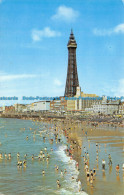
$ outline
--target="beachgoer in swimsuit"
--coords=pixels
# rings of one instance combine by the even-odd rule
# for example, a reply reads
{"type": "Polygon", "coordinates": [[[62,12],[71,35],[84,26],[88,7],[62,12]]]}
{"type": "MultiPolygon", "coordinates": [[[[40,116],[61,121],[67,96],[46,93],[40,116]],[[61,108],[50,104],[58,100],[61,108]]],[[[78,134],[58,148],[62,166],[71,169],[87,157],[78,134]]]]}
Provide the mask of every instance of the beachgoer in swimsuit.
{"type": "Polygon", "coordinates": [[[120,171],[119,163],[116,167],[116,174],[119,174],[119,169],[120,171]]]}
{"type": "Polygon", "coordinates": [[[106,163],[104,159],[102,161],[102,169],[105,170],[105,165],[106,163]]]}

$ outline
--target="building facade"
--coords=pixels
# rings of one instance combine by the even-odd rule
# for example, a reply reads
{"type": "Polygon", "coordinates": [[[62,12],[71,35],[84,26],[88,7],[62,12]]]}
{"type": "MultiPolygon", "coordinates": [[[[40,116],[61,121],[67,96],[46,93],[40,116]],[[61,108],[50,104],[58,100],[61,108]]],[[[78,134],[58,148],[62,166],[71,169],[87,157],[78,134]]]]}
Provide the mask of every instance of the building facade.
{"type": "Polygon", "coordinates": [[[76,95],[75,95],[73,100],[72,101],[70,97],[70,100],[67,100],[67,110],[70,111],[68,110],[79,111],[84,111],[88,108],[91,108],[93,104],[97,102],[101,102],[102,101],[100,97],[95,94],[86,94],[83,92],[81,92],[81,88],[79,87],[77,87],[76,95]]]}
{"type": "Polygon", "coordinates": [[[66,101],[64,97],[59,97],[59,99],[57,100],[52,100],[50,103],[50,110],[53,111],[66,111],[67,109],[67,99],[66,101]]]}
{"type": "Polygon", "coordinates": [[[36,112],[41,111],[49,111],[50,109],[50,101],[38,101],[40,102],[35,102],[29,105],[29,110],[32,111],[36,112]]]}
{"type": "Polygon", "coordinates": [[[119,112],[119,108],[121,103],[120,100],[115,101],[109,100],[111,101],[108,101],[106,96],[103,96],[103,99],[101,103],[96,102],[98,103],[96,103],[92,106],[94,114],[95,113],[99,113],[107,115],[118,114],[119,112]]]}

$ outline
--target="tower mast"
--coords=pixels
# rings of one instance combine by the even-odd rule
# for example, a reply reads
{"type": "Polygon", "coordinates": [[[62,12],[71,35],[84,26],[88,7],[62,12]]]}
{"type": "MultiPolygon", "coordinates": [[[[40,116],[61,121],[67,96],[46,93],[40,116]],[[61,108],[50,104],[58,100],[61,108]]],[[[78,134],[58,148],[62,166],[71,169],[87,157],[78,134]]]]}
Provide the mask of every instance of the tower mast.
{"type": "Polygon", "coordinates": [[[76,95],[76,87],[80,86],[79,85],[78,76],[77,70],[76,55],[76,51],[77,45],[72,29],[71,32],[67,46],[68,50],[68,63],[67,76],[66,81],[65,92],[64,96],[69,97],[74,97],[72,96],[76,95]]]}

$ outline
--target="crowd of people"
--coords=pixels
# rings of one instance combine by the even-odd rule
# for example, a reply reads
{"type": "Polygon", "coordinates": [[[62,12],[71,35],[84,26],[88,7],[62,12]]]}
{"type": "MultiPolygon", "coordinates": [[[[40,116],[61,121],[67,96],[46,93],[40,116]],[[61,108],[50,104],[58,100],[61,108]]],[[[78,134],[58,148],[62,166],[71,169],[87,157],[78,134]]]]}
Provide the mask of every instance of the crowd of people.
{"type": "MultiPolygon", "coordinates": [[[[65,128],[61,129],[55,124],[54,126],[49,128],[51,133],[53,133],[51,137],[48,130],[47,132],[42,135],[40,132],[40,136],[44,139],[42,139],[43,143],[45,143],[47,139],[51,145],[54,143],[57,144],[63,144],[62,135],[64,135],[66,139],[66,148],[65,152],[66,154],[70,159],[70,163],[74,160],[75,160],[75,154],[78,153],[83,162],[84,166],[84,171],[86,176],[86,180],[87,184],[93,188],[94,186],[94,181],[96,178],[98,169],[99,159],[100,148],[101,146],[100,144],[96,143],[96,166],[92,167],[90,165],[90,161],[92,157],[88,152],[88,148],[80,146],[80,145],[76,139],[72,139],[70,135],[71,128],[65,128]]],[[[33,154],[29,158],[28,154],[24,154],[23,160],[20,159],[20,154],[21,153],[17,152],[17,165],[18,169],[21,169],[22,167],[26,168],[27,166],[28,159],[31,159],[33,162],[34,160],[45,161],[48,165],[52,155],[53,150],[52,146],[50,150],[49,152],[46,146],[42,148],[36,156],[33,154]]],[[[103,157],[101,164],[102,170],[104,173],[106,169],[106,166],[112,166],[113,163],[112,160],[111,154],[108,154],[108,164],[103,157]]],[[[61,170],[58,165],[55,165],[54,170],[63,177],[67,174],[67,169],[61,170]]],[[[4,153],[5,154],[0,153],[0,160],[11,160],[11,153],[8,154],[4,153]]],[[[82,191],[83,186],[80,178],[78,178],[77,180],[78,192],[82,191]]],[[[79,161],[75,161],[75,166],[75,167],[78,172],[80,168],[81,169],[79,161]]],[[[56,182],[57,188],[61,188],[62,185],[60,179],[57,179],[56,182]]],[[[117,176],[120,172],[120,167],[118,163],[115,169],[117,176]]],[[[41,173],[44,178],[46,174],[46,173],[45,169],[42,169],[41,173]]],[[[83,136],[87,137],[87,131],[85,131],[83,136]]],[[[75,178],[72,172],[72,178],[70,179],[74,180],[75,178]]],[[[124,171],[124,163],[122,166],[122,170],[124,171]]],[[[26,140],[28,141],[29,138],[27,134],[26,140]]],[[[89,140],[87,138],[87,143],[89,140]]],[[[82,131],[84,131],[83,128],[82,131]]],[[[106,143],[105,146],[106,148],[106,143]]]]}

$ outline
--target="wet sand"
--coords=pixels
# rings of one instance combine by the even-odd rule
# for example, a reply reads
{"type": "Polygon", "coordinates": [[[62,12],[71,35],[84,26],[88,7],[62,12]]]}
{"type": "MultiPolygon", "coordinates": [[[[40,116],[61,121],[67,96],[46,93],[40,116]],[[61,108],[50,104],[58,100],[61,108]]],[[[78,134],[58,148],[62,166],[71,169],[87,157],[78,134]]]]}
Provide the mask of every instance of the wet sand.
{"type": "Polygon", "coordinates": [[[87,122],[83,122],[71,120],[52,120],[42,119],[43,122],[46,122],[52,124],[56,124],[57,128],[66,130],[66,132],[65,136],[68,137],[67,142],[68,140],[68,145],[72,145],[74,149],[72,153],[73,155],[73,159],[77,161],[79,164],[79,173],[80,171],[79,177],[81,181],[82,185],[82,188],[90,195],[124,195],[124,191],[123,187],[124,181],[124,173],[122,170],[122,165],[124,162],[124,128],[109,126],[106,124],[99,124],[96,127],[91,125],[91,123],[87,122]],[[96,170],[96,175],[94,178],[93,183],[93,187],[88,181],[87,183],[86,173],[84,167],[83,157],[85,154],[84,147],[86,148],[86,152],[90,153],[89,154],[89,169],[91,169],[95,168],[96,170]],[[111,154],[112,158],[112,166],[108,166],[108,154],[111,154]],[[106,162],[106,167],[104,172],[102,169],[102,159],[104,158],[106,162]],[[115,168],[118,163],[120,166],[120,173],[116,175],[116,171],[115,168]],[[96,144],[97,142],[100,147],[97,154],[96,148],[96,144]],[[96,162],[96,157],[98,154],[98,162],[96,162]],[[73,142],[76,141],[76,144],[73,142]]]}
{"type": "Polygon", "coordinates": [[[86,123],[82,123],[65,121],[62,125],[58,124],[62,128],[66,129],[67,133],[68,141],[68,143],[72,145],[72,148],[74,148],[73,153],[73,159],[77,161],[79,164],[79,172],[80,170],[79,179],[81,180],[82,184],[82,188],[90,195],[124,195],[124,191],[123,187],[124,181],[124,172],[122,169],[122,165],[124,162],[124,132],[123,128],[104,127],[104,125],[96,127],[92,127],[91,125],[86,123]],[[89,154],[89,169],[91,169],[95,168],[96,170],[96,175],[94,178],[93,183],[93,187],[88,181],[87,183],[86,174],[84,167],[83,157],[85,153],[83,150],[84,146],[86,148],[86,152],[90,153],[89,154]],[[102,159],[104,158],[106,162],[106,167],[104,172],[102,169],[102,159]],[[108,164],[109,160],[108,159],[108,154],[111,154],[112,158],[112,164],[110,167],[108,164]],[[116,171],[115,168],[118,163],[120,166],[120,173],[116,175],[116,171]],[[98,147],[100,144],[100,147],[97,155],[96,151],[96,143],[98,143],[98,147]],[[98,154],[98,162],[96,162],[96,157],[98,154]],[[72,142],[76,140],[76,145],[72,142]]]}

